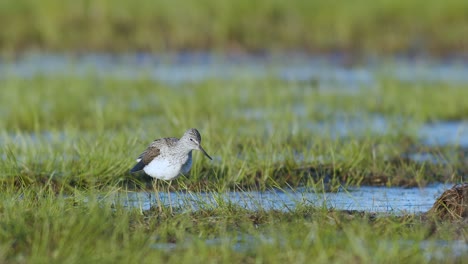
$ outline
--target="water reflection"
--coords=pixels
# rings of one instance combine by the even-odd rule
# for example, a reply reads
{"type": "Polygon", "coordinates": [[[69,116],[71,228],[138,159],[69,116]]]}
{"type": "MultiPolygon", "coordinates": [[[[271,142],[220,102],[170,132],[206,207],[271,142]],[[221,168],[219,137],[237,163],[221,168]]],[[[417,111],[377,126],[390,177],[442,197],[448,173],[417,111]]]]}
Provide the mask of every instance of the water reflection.
{"type": "MultiPolygon", "coordinates": [[[[322,206],[339,210],[353,210],[396,214],[409,213],[421,213],[429,210],[439,195],[452,185],[436,184],[421,188],[376,187],[366,186],[358,188],[351,188],[334,193],[318,193],[306,188],[282,191],[278,190],[213,193],[171,192],[170,197],[172,207],[190,211],[215,208],[222,205],[231,204],[250,210],[267,210],[288,211],[293,210],[300,206],[322,206]]],[[[144,210],[148,210],[153,206],[157,206],[157,197],[154,192],[129,192],[124,194],[119,194],[115,201],[129,207],[135,207],[144,210]]],[[[169,198],[166,192],[158,192],[159,198],[164,205],[169,206],[169,198]]]]}

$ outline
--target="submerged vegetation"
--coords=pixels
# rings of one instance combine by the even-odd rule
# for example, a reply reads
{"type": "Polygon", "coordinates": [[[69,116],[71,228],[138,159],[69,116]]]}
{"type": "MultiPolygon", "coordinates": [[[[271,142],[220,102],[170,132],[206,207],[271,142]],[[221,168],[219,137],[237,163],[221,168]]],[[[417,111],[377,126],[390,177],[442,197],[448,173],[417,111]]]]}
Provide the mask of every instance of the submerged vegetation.
{"type": "Polygon", "coordinates": [[[0,3],[0,23],[7,26],[0,31],[0,50],[5,54],[35,49],[51,51],[154,51],[218,50],[223,51],[305,50],[315,52],[329,52],[344,51],[352,53],[392,54],[411,53],[419,50],[433,54],[443,54],[460,53],[468,49],[468,3],[463,0],[425,0],[401,1],[386,0],[370,1],[366,0],[352,1],[301,0],[283,1],[258,0],[254,2],[243,0],[212,0],[194,1],[186,0],[86,1],[64,1],[46,0],[38,2],[33,0],[7,0],[0,3]]]}

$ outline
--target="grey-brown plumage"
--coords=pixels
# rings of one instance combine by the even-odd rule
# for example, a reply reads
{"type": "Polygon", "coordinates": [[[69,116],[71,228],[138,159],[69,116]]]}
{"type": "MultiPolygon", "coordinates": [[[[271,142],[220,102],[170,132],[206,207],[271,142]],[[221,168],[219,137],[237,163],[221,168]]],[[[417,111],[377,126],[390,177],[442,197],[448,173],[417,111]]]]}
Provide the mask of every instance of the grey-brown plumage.
{"type": "Polygon", "coordinates": [[[173,138],[174,137],[168,138],[157,139],[151,143],[145,151],[138,156],[137,161],[138,162],[131,170],[131,172],[136,172],[142,170],[151,177],[167,180],[171,180],[177,177],[181,174],[187,173],[190,170],[192,162],[192,150],[201,150],[210,160],[211,158],[201,146],[201,135],[196,129],[192,128],[185,132],[181,139],[173,138]]]}

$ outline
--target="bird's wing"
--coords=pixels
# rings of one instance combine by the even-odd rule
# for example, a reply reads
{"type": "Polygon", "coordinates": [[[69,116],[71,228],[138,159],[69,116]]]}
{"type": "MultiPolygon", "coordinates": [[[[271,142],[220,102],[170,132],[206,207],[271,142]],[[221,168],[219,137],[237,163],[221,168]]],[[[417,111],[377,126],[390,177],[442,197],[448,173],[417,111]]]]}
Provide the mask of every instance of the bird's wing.
{"type": "Polygon", "coordinates": [[[137,159],[138,162],[142,162],[145,166],[155,158],[160,155],[160,148],[150,145],[137,159]]]}
{"type": "Polygon", "coordinates": [[[160,155],[162,146],[169,146],[169,147],[176,144],[178,140],[177,138],[164,138],[160,139],[157,139],[150,144],[146,150],[142,153],[141,153],[137,159],[137,162],[143,162],[144,165],[146,165],[150,162],[155,158],[160,155]]]}

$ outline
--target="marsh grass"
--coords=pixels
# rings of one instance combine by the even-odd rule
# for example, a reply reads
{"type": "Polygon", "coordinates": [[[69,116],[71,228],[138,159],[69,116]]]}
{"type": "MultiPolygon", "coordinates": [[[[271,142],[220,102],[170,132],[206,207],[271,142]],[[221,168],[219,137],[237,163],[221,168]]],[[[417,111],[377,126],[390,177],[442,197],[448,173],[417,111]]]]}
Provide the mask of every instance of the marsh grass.
{"type": "Polygon", "coordinates": [[[468,21],[467,17],[468,4],[462,0],[447,0],[442,3],[436,0],[393,1],[389,0],[369,1],[337,1],[331,2],[323,0],[309,1],[305,0],[281,1],[258,0],[254,4],[250,1],[206,0],[199,2],[187,0],[169,1],[165,0],[111,1],[82,1],[70,3],[47,0],[39,4],[31,0],[10,0],[0,2],[0,24],[10,25],[0,32],[0,48],[5,54],[34,49],[54,51],[127,51],[208,50],[236,51],[293,50],[303,50],[322,52],[350,51],[354,53],[392,54],[422,50],[437,54],[445,54],[465,50],[468,44],[466,38],[468,21]]]}
{"type": "Polygon", "coordinates": [[[437,241],[466,239],[468,234],[455,224],[447,226],[442,223],[427,221],[417,216],[393,217],[384,217],[363,213],[339,212],[305,204],[287,212],[281,211],[250,211],[229,203],[218,203],[216,207],[198,206],[197,210],[183,205],[180,212],[172,214],[166,206],[162,212],[156,207],[144,212],[138,208],[124,207],[113,199],[122,189],[109,188],[104,191],[88,190],[84,191],[76,189],[73,193],[65,195],[47,187],[32,187],[0,193],[0,241],[0,261],[17,263],[32,262],[74,263],[107,261],[115,263],[125,263],[137,261],[143,263],[165,262],[169,263],[192,262],[261,262],[277,263],[286,261],[298,263],[306,263],[313,259],[320,263],[335,262],[347,262],[352,259],[362,263],[404,261],[413,263],[432,261],[457,262],[466,257],[465,253],[444,255],[444,259],[438,259],[433,250],[449,253],[450,249],[437,248],[437,241]]]}
{"type": "Polygon", "coordinates": [[[274,78],[221,80],[217,79],[171,86],[145,79],[125,80],[89,76],[83,77],[62,76],[54,77],[39,76],[31,79],[6,78],[2,83],[0,101],[2,157],[0,161],[2,184],[6,186],[26,186],[38,184],[54,184],[60,189],[64,186],[78,186],[83,188],[121,184],[148,185],[149,178],[139,175],[130,175],[128,171],[134,160],[153,139],[168,136],[180,136],[188,127],[196,127],[201,131],[205,148],[215,160],[211,163],[196,152],[192,172],[183,179],[188,189],[224,189],[253,186],[260,188],[308,185],[318,186],[325,182],[328,188],[335,189],[342,184],[349,185],[369,184],[411,186],[422,185],[436,181],[454,181],[463,180],[466,163],[463,150],[455,146],[437,147],[418,147],[417,129],[425,122],[466,118],[468,109],[467,90],[455,84],[414,84],[383,79],[376,87],[362,87],[357,93],[322,92],[310,84],[283,81],[274,78]],[[417,162],[406,158],[406,153],[431,153],[443,162],[417,162]],[[375,117],[385,120],[383,127],[375,127],[375,117]]]}
{"type": "MultiPolygon", "coordinates": [[[[442,223],[419,216],[385,216],[356,212],[338,212],[304,201],[294,208],[284,206],[283,210],[265,210],[250,211],[224,199],[222,194],[229,189],[242,193],[275,188],[279,190],[304,186],[318,192],[333,191],[343,186],[364,184],[412,186],[441,181],[462,181],[466,179],[466,151],[456,146],[431,147],[419,144],[417,130],[425,121],[466,119],[466,89],[453,84],[414,84],[382,79],[376,87],[364,87],[356,93],[322,92],[312,84],[282,81],[274,78],[221,80],[213,79],[202,82],[168,85],[144,79],[124,80],[90,75],[85,77],[61,76],[20,79],[6,76],[0,85],[0,147],[0,262],[19,263],[37,262],[74,263],[112,262],[169,263],[263,262],[318,263],[350,263],[400,262],[417,263],[431,261],[460,262],[468,256],[463,252],[454,254],[450,247],[439,248],[437,242],[467,240],[466,230],[458,223],[442,223]],[[173,181],[172,188],[190,195],[171,211],[170,207],[153,205],[148,211],[141,206],[127,207],[121,199],[130,192],[153,189],[153,182],[145,175],[128,173],[135,159],[153,139],[166,136],[180,136],[188,127],[196,127],[201,131],[204,147],[213,158],[211,162],[195,151],[192,172],[173,181]],[[409,153],[431,154],[439,162],[417,162],[408,158],[409,153]],[[345,134],[337,124],[358,124],[356,130],[348,129],[345,134]],[[384,128],[375,129],[375,118],[386,119],[384,128]],[[213,197],[212,204],[199,199],[204,193],[213,197]],[[443,260],[431,252],[442,251],[443,260]],[[410,101],[408,95],[419,99],[410,101]]],[[[168,183],[157,182],[158,191],[165,192],[168,183]]]]}

